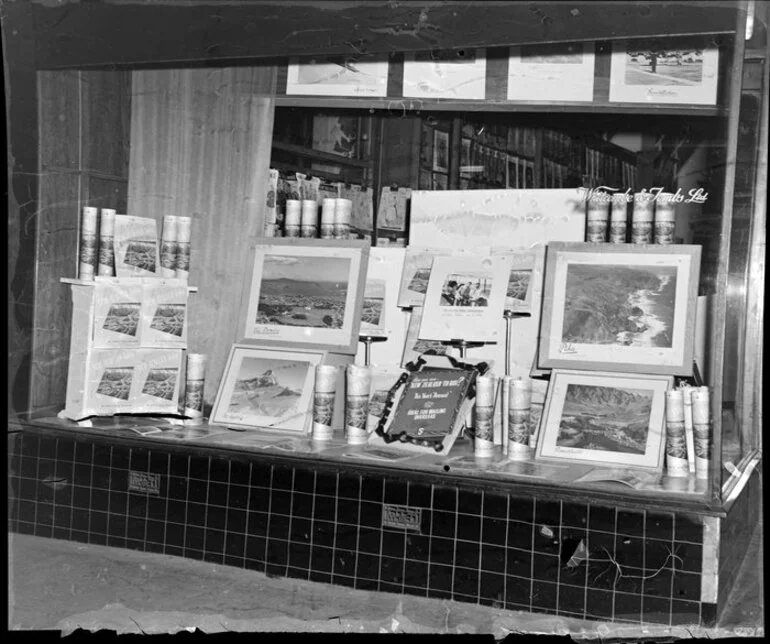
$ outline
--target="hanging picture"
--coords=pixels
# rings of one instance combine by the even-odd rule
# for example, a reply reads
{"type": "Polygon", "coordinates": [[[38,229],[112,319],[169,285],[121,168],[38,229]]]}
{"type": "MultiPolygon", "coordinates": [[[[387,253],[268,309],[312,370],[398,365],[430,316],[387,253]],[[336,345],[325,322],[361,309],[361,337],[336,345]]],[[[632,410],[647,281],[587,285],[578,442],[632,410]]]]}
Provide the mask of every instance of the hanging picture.
{"type": "Polygon", "coordinates": [[[433,160],[432,169],[437,172],[447,173],[449,164],[449,133],[435,128],[434,133],[433,160]]]}
{"type": "Polygon", "coordinates": [[[539,357],[539,368],[598,369],[645,373],[659,373],[685,376],[692,374],[696,304],[700,263],[700,246],[688,245],[654,246],[552,242],[547,247],[539,357]]]}
{"type": "Polygon", "coordinates": [[[594,43],[548,43],[510,48],[510,54],[508,66],[508,85],[507,96],[508,100],[526,101],[593,101],[594,77],[594,43]]]}
{"type": "Polygon", "coordinates": [[[258,244],[256,248],[243,337],[264,344],[278,344],[284,346],[324,348],[344,353],[355,353],[358,341],[369,247],[367,240],[305,240],[284,238],[258,244]]]}
{"type": "Polygon", "coordinates": [[[459,49],[457,50],[434,50],[427,52],[406,53],[404,62],[403,79],[403,97],[469,99],[481,100],[485,99],[486,71],[485,49],[459,49]]]}
{"type": "Polygon", "coordinates": [[[663,465],[665,436],[665,392],[673,386],[673,378],[669,376],[628,374],[594,371],[575,371],[554,369],[552,372],[536,450],[537,459],[597,465],[608,467],[623,466],[661,470],[663,465]]]}
{"type": "Polygon", "coordinates": [[[505,340],[499,334],[499,322],[503,315],[507,287],[510,273],[511,257],[507,255],[467,255],[452,257],[438,257],[434,260],[425,297],[423,316],[420,328],[420,336],[426,339],[447,341],[458,339],[470,341],[499,342],[505,340]]]}
{"type": "Polygon", "coordinates": [[[211,414],[210,423],[235,427],[290,432],[305,435],[310,429],[315,368],[323,356],[322,352],[296,351],[236,344],[232,347],[211,414]]]}
{"type": "Polygon", "coordinates": [[[319,56],[315,58],[305,59],[292,58],[288,64],[286,95],[312,95],[357,97],[364,96],[387,96],[388,63],[386,55],[364,57],[356,56],[319,56]]]}
{"type": "Polygon", "coordinates": [[[715,105],[717,97],[718,73],[718,49],[701,38],[681,37],[671,38],[638,39],[612,42],[609,101],[614,102],[627,102],[665,104],[692,104],[715,105]]]}

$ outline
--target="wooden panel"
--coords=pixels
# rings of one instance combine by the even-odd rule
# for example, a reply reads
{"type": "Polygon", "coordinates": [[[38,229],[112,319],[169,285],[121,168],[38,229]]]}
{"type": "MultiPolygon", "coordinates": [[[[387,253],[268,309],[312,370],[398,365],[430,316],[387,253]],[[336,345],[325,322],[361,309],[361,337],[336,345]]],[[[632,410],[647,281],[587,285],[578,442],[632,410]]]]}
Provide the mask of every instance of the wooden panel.
{"type": "Polygon", "coordinates": [[[43,169],[47,168],[78,169],[80,160],[79,142],[80,126],[78,116],[81,101],[79,83],[79,73],[72,71],[57,71],[55,72],[40,72],[38,76],[38,88],[41,114],[46,115],[40,122],[40,164],[43,169]]]}
{"type": "Polygon", "coordinates": [[[83,102],[82,129],[89,134],[83,139],[83,152],[82,169],[127,178],[128,170],[130,118],[130,72],[111,71],[107,72],[95,71],[81,72],[83,102]]]}
{"type": "Polygon", "coordinates": [[[63,407],[65,400],[68,362],[71,308],[69,288],[59,282],[61,277],[76,277],[77,265],[78,208],[79,178],[75,173],[43,173],[40,177],[40,195],[38,215],[37,268],[33,338],[33,357],[31,380],[30,406],[32,411],[53,405],[63,407]]]}
{"type": "Polygon", "coordinates": [[[243,68],[134,71],[132,84],[131,149],[128,194],[128,213],[162,220],[163,215],[180,215],[193,217],[190,283],[200,290],[190,298],[189,349],[210,355],[207,377],[206,400],[213,401],[231,344],[239,339],[241,295],[251,259],[250,248],[262,232],[274,109],[275,68],[243,68]]]}

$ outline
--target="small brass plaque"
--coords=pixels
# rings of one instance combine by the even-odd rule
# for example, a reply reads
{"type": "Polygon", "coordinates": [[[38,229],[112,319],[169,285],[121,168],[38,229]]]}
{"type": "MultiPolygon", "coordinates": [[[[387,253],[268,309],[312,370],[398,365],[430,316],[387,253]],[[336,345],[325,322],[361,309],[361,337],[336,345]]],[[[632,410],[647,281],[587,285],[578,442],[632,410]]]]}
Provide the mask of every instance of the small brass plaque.
{"type": "Polygon", "coordinates": [[[129,471],[128,490],[130,491],[156,495],[160,495],[160,474],[133,471],[129,471]]]}
{"type": "Polygon", "coordinates": [[[420,531],[422,508],[415,508],[407,506],[390,504],[384,504],[383,508],[382,523],[383,527],[389,527],[403,529],[420,531]]]}

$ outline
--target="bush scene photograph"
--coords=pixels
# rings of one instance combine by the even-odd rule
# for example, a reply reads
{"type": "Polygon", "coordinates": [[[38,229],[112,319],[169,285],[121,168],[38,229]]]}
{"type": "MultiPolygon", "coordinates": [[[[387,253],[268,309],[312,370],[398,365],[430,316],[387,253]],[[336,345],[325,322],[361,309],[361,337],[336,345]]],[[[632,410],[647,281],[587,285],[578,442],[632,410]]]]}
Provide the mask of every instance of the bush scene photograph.
{"type": "Polygon", "coordinates": [[[272,324],[291,326],[338,329],[343,327],[351,260],[347,258],[307,257],[267,255],[264,260],[256,318],[256,324],[272,324]]]}
{"type": "Polygon", "coordinates": [[[675,303],[677,282],[677,268],[673,266],[609,266],[605,264],[569,264],[567,269],[562,337],[562,343],[572,343],[642,347],[673,348],[675,303]]]}
{"type": "Polygon", "coordinates": [[[268,416],[278,418],[294,413],[301,398],[310,363],[284,360],[244,356],[234,384],[228,407],[228,413],[243,416],[268,416]]]}
{"type": "Polygon", "coordinates": [[[572,448],[610,452],[644,455],[646,450],[653,396],[653,391],[628,388],[588,385],[571,383],[567,387],[556,443],[557,447],[572,448]]]}

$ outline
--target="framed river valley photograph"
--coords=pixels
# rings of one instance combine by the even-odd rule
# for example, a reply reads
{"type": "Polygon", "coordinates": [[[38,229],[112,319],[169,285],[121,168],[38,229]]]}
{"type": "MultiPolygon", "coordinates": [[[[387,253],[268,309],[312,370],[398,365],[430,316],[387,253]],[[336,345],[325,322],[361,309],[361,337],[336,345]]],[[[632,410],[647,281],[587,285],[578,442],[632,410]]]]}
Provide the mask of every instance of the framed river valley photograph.
{"type": "Polygon", "coordinates": [[[233,427],[288,432],[304,435],[310,430],[312,400],[316,366],[321,362],[324,352],[300,351],[256,347],[251,345],[236,344],[232,347],[211,414],[211,423],[233,427]]]}
{"type": "Polygon", "coordinates": [[[610,467],[624,466],[662,471],[665,442],[665,392],[673,386],[673,377],[603,372],[576,371],[556,369],[552,372],[535,455],[541,459],[610,467]]]}
{"type": "Polygon", "coordinates": [[[275,239],[256,246],[253,272],[249,290],[243,299],[248,303],[243,337],[246,341],[304,348],[322,348],[344,353],[355,353],[358,341],[370,242],[366,240],[316,240],[275,239]]]}
{"type": "Polygon", "coordinates": [[[694,340],[701,248],[693,245],[654,246],[650,245],[569,243],[551,242],[547,248],[538,367],[543,368],[583,369],[690,376],[693,370],[694,340]]]}

